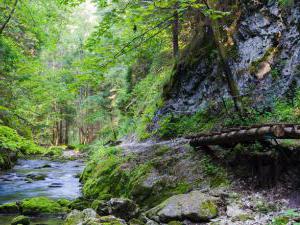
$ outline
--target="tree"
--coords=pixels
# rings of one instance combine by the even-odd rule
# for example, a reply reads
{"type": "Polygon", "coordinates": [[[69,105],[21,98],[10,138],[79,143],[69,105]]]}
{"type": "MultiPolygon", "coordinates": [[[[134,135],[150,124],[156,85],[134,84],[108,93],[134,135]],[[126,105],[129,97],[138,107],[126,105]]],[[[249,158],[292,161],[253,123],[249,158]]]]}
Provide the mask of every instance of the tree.
{"type": "MultiPolygon", "coordinates": [[[[221,35],[220,28],[221,27],[219,21],[220,17],[220,11],[214,11],[217,10],[217,4],[212,0],[204,0],[205,4],[207,7],[208,11],[205,13],[209,15],[211,25],[212,33],[214,40],[216,46],[218,50],[220,61],[222,67],[226,78],[229,90],[229,92],[232,97],[234,104],[235,109],[241,116],[242,114],[242,105],[240,97],[240,93],[233,74],[229,65],[228,58],[224,44],[222,41],[221,35]]],[[[221,15],[222,17],[222,12],[221,15]]]]}
{"type": "Polygon", "coordinates": [[[0,28],[0,36],[1,36],[5,28],[11,19],[16,9],[18,2],[18,0],[15,0],[11,10],[8,17],[7,18],[4,22],[2,26],[0,28]]]}

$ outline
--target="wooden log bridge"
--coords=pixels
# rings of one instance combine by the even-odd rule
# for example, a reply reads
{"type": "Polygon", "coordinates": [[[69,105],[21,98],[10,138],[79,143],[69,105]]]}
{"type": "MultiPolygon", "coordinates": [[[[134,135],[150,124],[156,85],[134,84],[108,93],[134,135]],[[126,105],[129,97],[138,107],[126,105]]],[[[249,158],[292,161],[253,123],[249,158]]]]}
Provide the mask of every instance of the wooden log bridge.
{"type": "Polygon", "coordinates": [[[300,139],[300,124],[264,124],[260,125],[255,125],[247,127],[243,126],[229,129],[224,129],[219,132],[204,133],[185,137],[190,140],[190,144],[193,146],[221,145],[226,146],[231,146],[240,143],[250,142],[271,139],[300,139]]]}

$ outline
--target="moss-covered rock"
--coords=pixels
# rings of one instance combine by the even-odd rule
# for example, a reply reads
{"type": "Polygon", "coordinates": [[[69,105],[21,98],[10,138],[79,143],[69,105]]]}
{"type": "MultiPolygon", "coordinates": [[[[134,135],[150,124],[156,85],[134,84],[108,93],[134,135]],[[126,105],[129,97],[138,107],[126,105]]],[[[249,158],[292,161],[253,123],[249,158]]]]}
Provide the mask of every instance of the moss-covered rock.
{"type": "Polygon", "coordinates": [[[101,217],[98,215],[96,213],[93,209],[86,209],[82,211],[74,210],[70,213],[69,213],[64,222],[64,225],[75,225],[79,224],[92,225],[125,225],[126,223],[125,221],[120,219],[113,216],[105,216],[101,217]]]}
{"type": "Polygon", "coordinates": [[[0,213],[3,214],[15,214],[19,213],[19,205],[16,203],[9,203],[1,205],[0,206],[0,213]]]}
{"type": "Polygon", "coordinates": [[[99,215],[108,214],[108,210],[107,212],[103,212],[107,210],[103,210],[106,208],[106,201],[102,200],[94,200],[91,205],[91,208],[95,210],[99,215]]]}
{"type": "Polygon", "coordinates": [[[58,201],[57,199],[57,203],[61,206],[64,207],[68,207],[71,203],[71,201],[66,199],[59,199],[58,201]]]}
{"type": "Polygon", "coordinates": [[[64,225],[71,225],[81,223],[83,222],[84,216],[81,211],[79,211],[75,209],[76,210],[74,210],[68,214],[64,222],[64,225]]]}
{"type": "Polygon", "coordinates": [[[168,222],[168,225],[183,225],[183,223],[179,221],[172,221],[168,222]]]}
{"type": "Polygon", "coordinates": [[[110,215],[111,216],[106,216],[100,217],[99,222],[103,225],[126,225],[126,222],[123,220],[110,215]]]}
{"type": "Polygon", "coordinates": [[[68,210],[67,209],[63,207],[57,202],[53,200],[49,199],[45,197],[35,197],[37,198],[26,199],[22,201],[20,205],[22,210],[22,213],[25,215],[30,215],[49,214],[59,214],[64,213],[68,210]]]}
{"type": "Polygon", "coordinates": [[[162,203],[156,207],[152,209],[147,212],[147,216],[151,219],[162,222],[167,223],[173,221],[183,221],[184,219],[188,219],[195,222],[206,222],[213,218],[215,218],[218,214],[218,208],[216,204],[218,199],[207,195],[199,191],[192,191],[191,193],[178,195],[173,196],[162,203]]]}
{"type": "Polygon", "coordinates": [[[73,210],[75,209],[79,210],[83,210],[87,208],[90,208],[91,206],[91,202],[81,197],[79,198],[78,198],[73,201],[69,204],[69,208],[73,210]]]}
{"type": "Polygon", "coordinates": [[[26,178],[29,180],[36,181],[45,180],[46,178],[46,174],[36,174],[32,173],[27,175],[26,174],[26,178]]]}
{"type": "Polygon", "coordinates": [[[134,218],[135,219],[131,219],[129,222],[130,225],[145,225],[145,224],[142,220],[134,218]]]}
{"type": "Polygon", "coordinates": [[[98,150],[107,153],[97,153],[87,165],[81,177],[81,181],[84,183],[83,192],[86,198],[91,199],[106,200],[123,197],[133,199],[138,205],[144,209],[148,209],[153,207],[170,197],[177,194],[185,193],[191,190],[193,184],[197,185],[199,181],[202,177],[201,172],[201,166],[197,161],[197,155],[195,158],[194,151],[188,146],[184,146],[180,149],[171,148],[165,145],[155,145],[147,147],[150,149],[138,155],[129,155],[125,157],[111,147],[98,150]]]}
{"type": "Polygon", "coordinates": [[[21,215],[22,216],[18,216],[13,219],[11,223],[11,225],[30,225],[30,221],[29,217],[28,217],[21,215]]]}

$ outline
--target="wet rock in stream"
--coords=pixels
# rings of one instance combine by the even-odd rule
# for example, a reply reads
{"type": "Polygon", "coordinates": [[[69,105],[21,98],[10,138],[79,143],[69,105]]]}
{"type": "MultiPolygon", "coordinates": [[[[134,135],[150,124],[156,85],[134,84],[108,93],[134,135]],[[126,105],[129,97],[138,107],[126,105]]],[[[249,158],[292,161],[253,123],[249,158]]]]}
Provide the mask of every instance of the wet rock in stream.
{"type": "Polygon", "coordinates": [[[30,174],[26,175],[26,178],[30,178],[28,179],[35,181],[45,180],[46,179],[46,175],[44,174],[30,174]]]}

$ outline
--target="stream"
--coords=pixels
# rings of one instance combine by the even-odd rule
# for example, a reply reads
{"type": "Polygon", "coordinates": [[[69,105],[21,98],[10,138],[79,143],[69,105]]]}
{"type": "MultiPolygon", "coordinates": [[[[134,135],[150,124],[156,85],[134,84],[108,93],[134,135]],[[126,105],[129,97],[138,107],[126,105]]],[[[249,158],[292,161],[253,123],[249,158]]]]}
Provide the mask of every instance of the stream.
{"type": "MultiPolygon", "coordinates": [[[[48,197],[54,199],[58,199],[63,198],[71,200],[81,196],[81,185],[79,181],[78,175],[83,171],[84,165],[83,161],[78,160],[61,162],[55,161],[36,159],[38,160],[19,160],[12,170],[0,172],[0,204],[18,201],[27,198],[42,196],[48,197]]],[[[56,225],[61,224],[61,220],[53,218],[32,218],[32,224],[41,224],[56,225]]],[[[8,216],[0,215],[0,225],[9,225],[12,218],[12,216],[8,216]]]]}

